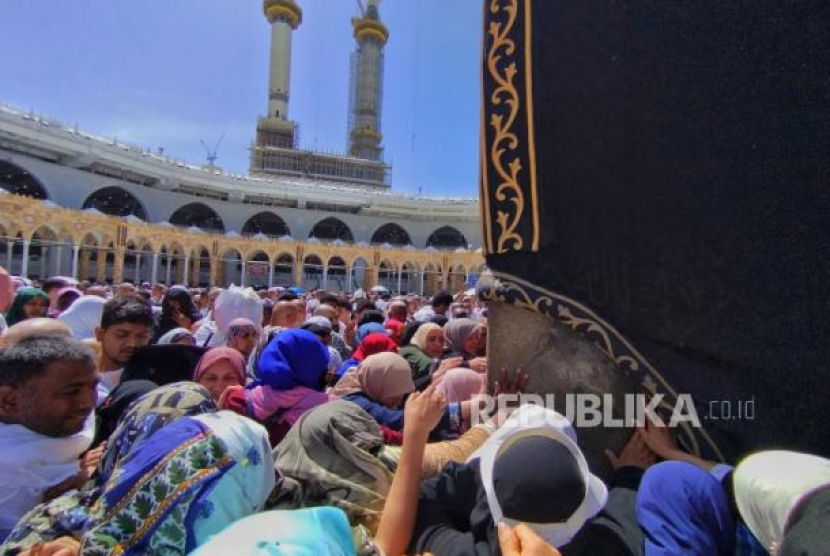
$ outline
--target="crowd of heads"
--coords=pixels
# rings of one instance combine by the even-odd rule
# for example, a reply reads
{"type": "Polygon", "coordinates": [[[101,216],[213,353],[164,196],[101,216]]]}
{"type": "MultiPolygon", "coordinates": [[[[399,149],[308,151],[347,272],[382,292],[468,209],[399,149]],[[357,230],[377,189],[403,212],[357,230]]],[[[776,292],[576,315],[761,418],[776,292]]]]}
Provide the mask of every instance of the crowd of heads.
{"type": "Polygon", "coordinates": [[[431,296],[358,291],[352,294],[279,288],[193,288],[155,284],[90,284],[57,277],[36,284],[0,270],[0,474],[0,554],[354,554],[657,555],[769,554],[785,556],[829,554],[830,460],[793,452],[760,452],[733,466],[706,460],[682,450],[671,431],[646,422],[619,453],[608,451],[613,474],[601,477],[589,466],[570,421],[550,408],[520,405],[488,415],[482,398],[527,392],[529,373],[488,369],[487,308],[471,291],[439,291],[431,296]]]}

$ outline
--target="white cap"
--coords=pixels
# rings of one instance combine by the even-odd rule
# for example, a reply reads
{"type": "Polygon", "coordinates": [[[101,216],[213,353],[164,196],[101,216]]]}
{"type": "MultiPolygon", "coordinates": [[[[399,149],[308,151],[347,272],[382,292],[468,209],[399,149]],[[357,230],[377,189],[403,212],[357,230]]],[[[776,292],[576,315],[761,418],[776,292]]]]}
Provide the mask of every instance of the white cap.
{"type": "MultiPolygon", "coordinates": [[[[496,459],[518,440],[532,436],[543,436],[551,439],[566,447],[577,463],[586,488],[585,497],[577,508],[565,522],[551,523],[525,523],[547,542],[556,547],[561,547],[569,543],[580,529],[605,506],[608,496],[607,488],[601,479],[591,473],[586,460],[577,444],[576,435],[570,422],[563,415],[534,404],[522,405],[476,452],[469,457],[468,462],[479,459],[481,475],[491,513],[496,524],[502,521],[511,526],[517,526],[520,522],[503,516],[495,491],[493,480],[493,472],[496,459]]],[[[537,469],[528,472],[539,473],[537,469]]]]}

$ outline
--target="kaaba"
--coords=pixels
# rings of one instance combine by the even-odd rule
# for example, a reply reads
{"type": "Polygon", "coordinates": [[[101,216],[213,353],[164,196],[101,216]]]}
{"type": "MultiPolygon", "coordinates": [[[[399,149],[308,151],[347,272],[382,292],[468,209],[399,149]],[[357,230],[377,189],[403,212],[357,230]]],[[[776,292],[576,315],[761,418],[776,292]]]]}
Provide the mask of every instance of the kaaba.
{"type": "MultiPolygon", "coordinates": [[[[481,195],[484,251],[492,276],[478,286],[489,304],[490,328],[488,350],[491,372],[520,366],[531,374],[530,390],[541,393],[661,393],[670,407],[680,395],[691,396],[701,424],[677,431],[682,444],[694,454],[729,463],[754,449],[779,447],[830,456],[830,130],[830,3],[768,1],[486,0],[482,49],[481,195]]],[[[619,449],[632,431],[599,427],[578,432],[600,468],[603,448],[619,449]]]]}

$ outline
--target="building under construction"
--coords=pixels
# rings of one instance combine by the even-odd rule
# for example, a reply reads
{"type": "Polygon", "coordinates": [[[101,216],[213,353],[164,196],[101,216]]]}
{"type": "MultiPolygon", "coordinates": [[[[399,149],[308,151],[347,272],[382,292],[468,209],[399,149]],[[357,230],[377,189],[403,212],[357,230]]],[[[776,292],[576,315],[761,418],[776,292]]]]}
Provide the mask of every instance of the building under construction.
{"type": "Polygon", "coordinates": [[[299,125],[289,118],[290,76],[292,35],[302,22],[302,9],[292,0],[264,0],[264,13],[271,26],[271,42],[268,109],[267,115],[258,119],[255,140],[252,150],[250,173],[254,175],[271,175],[301,177],[352,184],[375,188],[389,188],[389,167],[383,160],[381,125],[384,47],[389,37],[389,31],[381,21],[377,0],[370,0],[365,9],[361,5],[361,16],[352,20],[356,49],[351,58],[351,74],[349,96],[348,135],[348,155],[342,155],[301,150],[299,146],[299,125]]]}

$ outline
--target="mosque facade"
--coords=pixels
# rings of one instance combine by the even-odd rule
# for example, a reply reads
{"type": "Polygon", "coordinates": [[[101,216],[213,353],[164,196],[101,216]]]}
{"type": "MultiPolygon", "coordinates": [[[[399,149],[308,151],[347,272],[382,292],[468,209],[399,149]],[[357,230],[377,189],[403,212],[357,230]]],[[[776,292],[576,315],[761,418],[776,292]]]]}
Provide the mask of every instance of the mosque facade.
{"type": "Polygon", "coordinates": [[[292,0],[264,0],[263,9],[272,34],[267,113],[256,122],[249,175],[229,174],[212,164],[197,166],[111,138],[98,136],[39,115],[0,104],[0,188],[7,193],[0,198],[0,263],[16,274],[39,277],[58,273],[96,281],[158,281],[186,283],[195,286],[241,284],[258,286],[297,285],[347,291],[381,285],[391,290],[429,294],[439,287],[461,289],[481,272],[484,262],[480,249],[480,214],[477,198],[408,196],[394,191],[388,182],[389,168],[383,160],[381,124],[383,48],[389,37],[375,0],[352,23],[357,48],[353,53],[347,154],[340,156],[299,150],[295,123],[288,117],[291,35],[302,22],[302,9],[292,0]]]}

